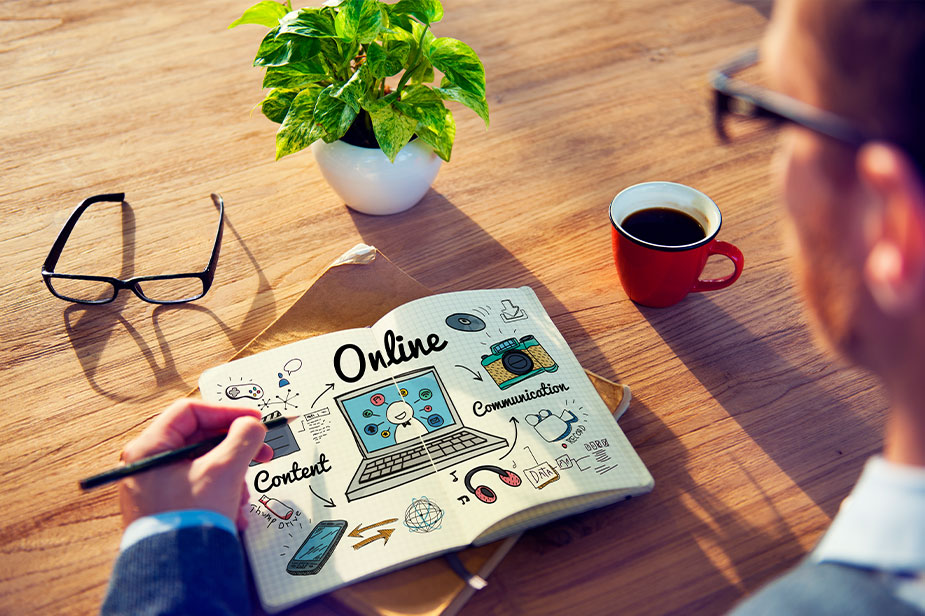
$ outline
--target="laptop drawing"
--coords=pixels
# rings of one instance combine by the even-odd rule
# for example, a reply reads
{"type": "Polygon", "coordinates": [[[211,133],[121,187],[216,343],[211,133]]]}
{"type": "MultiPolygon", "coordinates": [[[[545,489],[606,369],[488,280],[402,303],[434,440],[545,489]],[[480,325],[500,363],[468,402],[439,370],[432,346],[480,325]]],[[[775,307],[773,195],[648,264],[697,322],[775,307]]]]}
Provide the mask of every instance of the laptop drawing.
{"type": "Polygon", "coordinates": [[[433,366],[409,372],[335,397],[335,402],[349,425],[363,459],[345,493],[348,501],[360,499],[397,487],[497,449],[508,446],[506,439],[464,426],[439,376],[433,366]]]}

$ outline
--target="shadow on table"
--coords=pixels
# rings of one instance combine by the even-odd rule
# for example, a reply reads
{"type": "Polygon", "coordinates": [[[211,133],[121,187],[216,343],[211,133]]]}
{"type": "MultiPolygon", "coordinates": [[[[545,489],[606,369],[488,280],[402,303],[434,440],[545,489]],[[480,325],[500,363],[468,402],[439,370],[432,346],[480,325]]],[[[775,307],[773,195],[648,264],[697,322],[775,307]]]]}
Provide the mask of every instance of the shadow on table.
{"type": "MultiPolygon", "coordinates": [[[[97,306],[72,304],[64,312],[64,326],[89,385],[97,393],[119,403],[138,396],[136,377],[124,379],[118,378],[125,366],[121,364],[102,378],[99,373],[103,353],[114,335],[125,335],[118,331],[123,328],[136,344],[140,354],[147,364],[154,382],[153,388],[180,386],[192,389],[178,372],[168,339],[161,322],[167,314],[188,311],[204,314],[212,318],[235,348],[242,346],[250,338],[227,326],[212,310],[196,304],[157,305],[150,316],[157,343],[156,347],[145,339],[144,335],[120,313],[127,301],[140,301],[130,290],[122,290],[113,302],[97,306]]],[[[272,288],[261,267],[226,214],[225,223],[253,266],[258,279],[258,286],[243,323],[250,323],[270,307],[270,313],[275,312],[275,302],[272,288]]],[[[126,202],[123,206],[122,228],[123,246],[119,278],[126,279],[134,276],[135,258],[135,218],[130,205],[126,202]]],[[[139,370],[133,364],[132,371],[139,370]]]]}
{"type": "Polygon", "coordinates": [[[736,4],[750,6],[767,19],[770,18],[771,12],[772,12],[773,0],[731,0],[736,4]]]}
{"type": "MultiPolygon", "coordinates": [[[[575,589],[569,596],[571,613],[724,613],[742,596],[754,591],[768,578],[770,567],[784,568],[794,564],[803,550],[797,538],[781,515],[764,516],[774,520],[759,527],[749,523],[743,515],[696,482],[687,470],[689,454],[681,442],[652,410],[635,398],[620,423],[655,479],[654,492],[598,510],[566,518],[529,531],[489,580],[490,592],[477,594],[463,613],[489,613],[491,603],[501,597],[526,613],[547,613],[562,602],[562,587],[575,589]],[[765,557],[755,558],[756,546],[766,546],[765,557]],[[544,587],[551,587],[550,596],[543,598],[544,587]]],[[[765,498],[764,506],[773,510],[773,503],[765,498]]]]}
{"type": "MultiPolygon", "coordinates": [[[[374,246],[400,267],[434,292],[526,285],[533,289],[560,331],[582,348],[580,360],[586,366],[610,366],[609,362],[584,329],[545,285],[521,262],[489,233],[441,194],[431,189],[420,203],[404,213],[383,217],[365,215],[349,210],[354,222],[364,242],[374,246]],[[454,281],[453,287],[448,289],[447,280],[454,281]],[[420,235],[421,228],[429,231],[424,235],[420,235]]],[[[614,380],[618,375],[602,374],[614,380]]]]}
{"type": "MultiPolygon", "coordinates": [[[[827,374],[802,365],[795,365],[780,355],[765,339],[771,336],[758,337],[706,296],[698,294],[667,310],[638,307],[641,313],[689,370],[748,435],[830,518],[835,515],[839,500],[824,481],[812,480],[821,461],[830,462],[834,457],[827,453],[823,459],[820,449],[825,447],[826,435],[838,434],[838,443],[866,443],[881,430],[869,418],[850,413],[844,403],[818,384],[818,380],[827,374]],[[703,324],[697,327],[683,326],[691,322],[703,324]]],[[[833,448],[830,454],[841,455],[843,451],[833,448]]],[[[865,457],[869,452],[851,452],[865,457]]]]}

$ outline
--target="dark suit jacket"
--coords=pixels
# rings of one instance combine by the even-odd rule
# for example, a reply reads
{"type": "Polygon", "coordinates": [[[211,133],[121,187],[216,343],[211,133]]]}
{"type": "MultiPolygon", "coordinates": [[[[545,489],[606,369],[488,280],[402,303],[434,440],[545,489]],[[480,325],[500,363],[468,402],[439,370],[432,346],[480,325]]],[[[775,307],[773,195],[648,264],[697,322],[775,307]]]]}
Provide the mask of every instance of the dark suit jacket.
{"type": "Polygon", "coordinates": [[[100,613],[105,616],[124,615],[154,616],[170,614],[225,615],[250,614],[252,610],[246,579],[242,547],[238,538],[225,530],[212,527],[189,527],[146,537],[119,554],[100,613]]]}
{"type": "Polygon", "coordinates": [[[921,616],[922,612],[895,597],[888,586],[877,578],[877,574],[863,569],[830,563],[817,564],[805,562],[772,582],[738,605],[731,613],[735,616],[781,615],[814,616],[868,616],[873,615],[908,616],[921,616]]]}

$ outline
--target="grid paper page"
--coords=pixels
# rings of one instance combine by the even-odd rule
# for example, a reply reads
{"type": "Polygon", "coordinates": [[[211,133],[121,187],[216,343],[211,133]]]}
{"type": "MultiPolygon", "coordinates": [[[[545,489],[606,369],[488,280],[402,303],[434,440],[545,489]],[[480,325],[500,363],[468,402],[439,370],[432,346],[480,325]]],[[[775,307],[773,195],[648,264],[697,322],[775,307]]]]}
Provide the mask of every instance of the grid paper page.
{"type": "Polygon", "coordinates": [[[468,545],[490,528],[502,535],[572,510],[550,503],[568,498],[575,511],[651,489],[652,480],[531,289],[527,288],[460,292],[421,298],[389,313],[372,328],[337,332],[261,353],[206,372],[199,381],[204,397],[260,408],[264,414],[299,415],[287,429],[267,437],[275,452],[274,460],[251,468],[248,477],[251,499],[245,543],[263,606],[271,612],[402,563],[468,545]]]}

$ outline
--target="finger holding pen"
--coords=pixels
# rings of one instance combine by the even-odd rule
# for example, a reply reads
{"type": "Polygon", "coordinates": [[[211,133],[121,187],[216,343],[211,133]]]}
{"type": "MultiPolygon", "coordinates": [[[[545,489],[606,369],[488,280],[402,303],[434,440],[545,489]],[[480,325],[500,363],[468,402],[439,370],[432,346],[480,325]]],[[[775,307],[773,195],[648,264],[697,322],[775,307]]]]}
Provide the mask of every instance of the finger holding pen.
{"type": "Polygon", "coordinates": [[[246,496],[244,477],[250,460],[267,461],[272,457],[272,449],[264,443],[266,430],[256,410],[221,405],[198,400],[185,399],[176,401],[160,415],[137,437],[124,447],[122,458],[126,464],[228,432],[217,446],[194,459],[182,460],[122,479],[119,491],[124,526],[143,516],[181,509],[208,509],[222,514],[241,525],[240,507],[246,496]]]}

